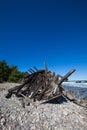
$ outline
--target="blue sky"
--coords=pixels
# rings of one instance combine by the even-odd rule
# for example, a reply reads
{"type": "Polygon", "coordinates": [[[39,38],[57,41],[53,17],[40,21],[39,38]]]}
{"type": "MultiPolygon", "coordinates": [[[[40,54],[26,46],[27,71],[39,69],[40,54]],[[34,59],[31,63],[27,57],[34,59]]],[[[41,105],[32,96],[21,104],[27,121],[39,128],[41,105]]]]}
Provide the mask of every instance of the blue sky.
{"type": "Polygon", "coordinates": [[[14,64],[18,66],[19,70],[24,71],[26,71],[29,67],[36,66],[38,67],[36,68],[43,68],[43,62],[46,61],[49,69],[58,73],[62,75],[63,75],[69,71],[70,69],[75,68],[76,72],[69,78],[72,79],[87,79],[87,1],[85,0],[0,0],[0,60],[1,60],[5,59],[9,65],[14,64]]]}

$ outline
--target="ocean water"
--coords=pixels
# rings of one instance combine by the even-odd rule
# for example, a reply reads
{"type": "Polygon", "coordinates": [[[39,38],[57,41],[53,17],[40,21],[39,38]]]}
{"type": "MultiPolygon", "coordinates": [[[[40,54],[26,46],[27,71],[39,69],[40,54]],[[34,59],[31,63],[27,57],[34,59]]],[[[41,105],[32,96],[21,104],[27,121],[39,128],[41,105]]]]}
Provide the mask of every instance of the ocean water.
{"type": "Polygon", "coordinates": [[[65,82],[62,84],[65,90],[66,91],[70,90],[74,92],[75,96],[78,98],[82,98],[87,97],[87,83],[81,83],[69,82],[65,82]]]}

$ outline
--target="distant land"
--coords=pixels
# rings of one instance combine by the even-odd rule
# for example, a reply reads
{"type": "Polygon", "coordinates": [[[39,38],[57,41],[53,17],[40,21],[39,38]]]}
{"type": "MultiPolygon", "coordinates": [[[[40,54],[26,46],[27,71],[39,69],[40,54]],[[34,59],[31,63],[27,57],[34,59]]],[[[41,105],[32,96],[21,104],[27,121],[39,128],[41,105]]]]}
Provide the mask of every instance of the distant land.
{"type": "Polygon", "coordinates": [[[81,83],[87,83],[87,80],[69,80],[66,82],[70,82],[81,83]]]}

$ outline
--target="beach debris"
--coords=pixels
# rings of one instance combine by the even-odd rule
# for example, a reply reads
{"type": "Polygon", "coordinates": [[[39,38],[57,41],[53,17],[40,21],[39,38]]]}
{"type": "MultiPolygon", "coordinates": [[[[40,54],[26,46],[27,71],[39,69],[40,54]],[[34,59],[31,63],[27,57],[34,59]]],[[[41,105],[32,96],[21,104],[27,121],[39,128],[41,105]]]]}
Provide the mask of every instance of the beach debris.
{"type": "Polygon", "coordinates": [[[62,83],[67,80],[70,75],[75,72],[75,69],[71,69],[68,73],[63,76],[59,75],[61,74],[56,75],[55,73],[50,71],[47,66],[45,62],[44,65],[44,69],[40,70],[35,67],[35,66],[32,68],[28,69],[29,73],[25,78],[24,76],[24,80],[22,84],[14,87],[8,90],[8,94],[5,96],[8,98],[10,98],[12,94],[14,94],[19,97],[21,96],[27,100],[30,102],[28,103],[34,104],[32,103],[36,101],[49,102],[59,100],[63,97],[64,99],[64,97],[70,100],[74,100],[74,98],[70,93],[66,93],[63,87],[62,88],[62,83]]]}

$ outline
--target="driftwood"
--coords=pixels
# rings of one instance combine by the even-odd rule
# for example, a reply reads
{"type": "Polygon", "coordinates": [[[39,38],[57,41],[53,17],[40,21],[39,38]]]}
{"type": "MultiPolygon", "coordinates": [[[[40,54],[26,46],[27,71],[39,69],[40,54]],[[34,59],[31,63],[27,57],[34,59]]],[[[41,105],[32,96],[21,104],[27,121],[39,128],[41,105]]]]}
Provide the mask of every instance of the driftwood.
{"type": "Polygon", "coordinates": [[[54,75],[56,74],[48,70],[46,63],[44,63],[44,65],[45,69],[41,70],[39,70],[35,67],[31,68],[28,70],[31,74],[28,74],[25,78],[24,76],[24,80],[23,84],[19,85],[20,86],[15,86],[15,87],[8,90],[8,93],[6,97],[9,98],[10,98],[12,94],[15,94],[17,96],[21,96],[28,100],[29,102],[33,104],[32,101],[35,102],[36,100],[40,101],[41,99],[43,102],[47,102],[58,99],[62,96],[63,96],[63,95],[67,97],[65,93],[64,92],[64,88],[62,87],[62,83],[66,80],[67,80],[70,75],[74,72],[75,72],[75,69],[70,70],[66,75],[62,76],[58,74],[59,75],[54,75]]]}
{"type": "Polygon", "coordinates": [[[66,82],[68,78],[74,71],[75,73],[75,69],[70,70],[65,76],[61,76],[60,74],[56,75],[55,74],[54,72],[49,71],[47,66],[45,62],[44,64],[44,68],[46,68],[42,70],[38,70],[34,65],[34,67],[29,69],[28,71],[30,72],[28,74],[25,78],[24,76],[24,80],[23,84],[19,85],[20,86],[15,86],[15,87],[8,90],[8,93],[6,97],[9,98],[10,98],[12,94],[14,94],[19,97],[23,97],[21,98],[24,99],[30,104],[30,102],[33,106],[37,107],[34,102],[37,100],[42,102],[40,103],[54,102],[52,101],[56,102],[56,101],[60,102],[62,100],[60,99],[65,100],[67,100],[65,101],[69,100],[78,105],[83,107],[87,108],[87,106],[82,105],[80,101],[76,99],[74,93],[72,91],[68,91],[66,92],[62,86],[62,84],[65,80],[66,82]]]}

